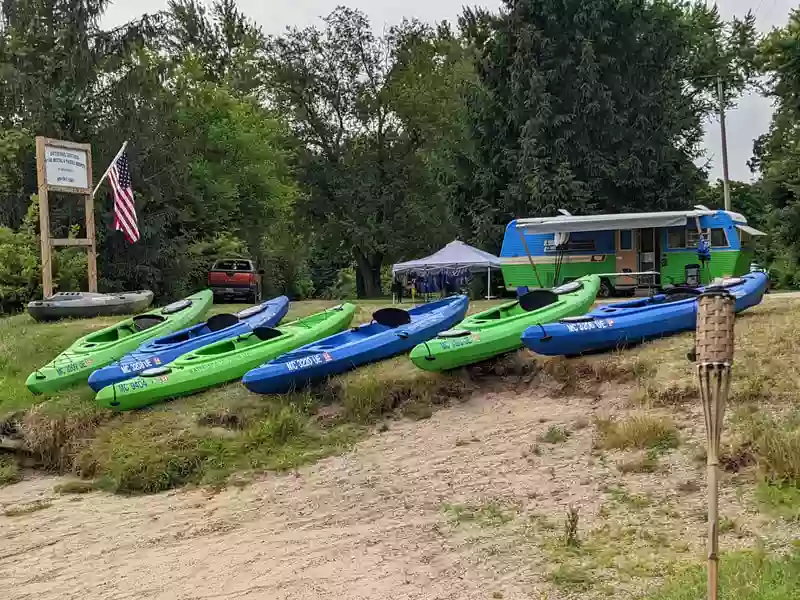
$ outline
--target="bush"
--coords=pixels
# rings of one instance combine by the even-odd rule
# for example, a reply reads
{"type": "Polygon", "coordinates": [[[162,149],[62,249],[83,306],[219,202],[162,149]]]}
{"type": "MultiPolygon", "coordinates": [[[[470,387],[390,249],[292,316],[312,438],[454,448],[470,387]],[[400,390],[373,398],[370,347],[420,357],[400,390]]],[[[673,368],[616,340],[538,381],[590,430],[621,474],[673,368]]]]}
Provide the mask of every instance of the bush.
{"type": "Polygon", "coordinates": [[[677,447],[679,442],[677,431],[674,423],[670,420],[643,414],[630,417],[619,421],[598,419],[596,423],[598,434],[597,446],[606,449],[658,448],[664,449],[677,447]]]}

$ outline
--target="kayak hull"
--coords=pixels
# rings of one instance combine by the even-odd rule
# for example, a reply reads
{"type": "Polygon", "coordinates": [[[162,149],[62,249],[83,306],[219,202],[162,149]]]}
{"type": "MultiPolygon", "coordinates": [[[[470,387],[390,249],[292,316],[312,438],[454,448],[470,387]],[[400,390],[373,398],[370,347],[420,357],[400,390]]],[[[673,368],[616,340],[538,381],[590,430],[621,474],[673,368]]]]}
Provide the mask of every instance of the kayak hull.
{"type": "Polygon", "coordinates": [[[146,370],[135,378],[105,387],[96,396],[97,403],[101,406],[120,411],[141,408],[160,401],[187,395],[221,384],[239,379],[250,370],[280,355],[317,340],[333,334],[347,327],[354,316],[355,308],[354,304],[344,304],[267,331],[260,329],[231,338],[218,341],[188,353],[176,359],[169,365],[146,370]]]}
{"type": "MultiPolygon", "coordinates": [[[[585,315],[584,319],[563,323],[555,323],[526,330],[521,338],[525,346],[539,354],[556,356],[561,355],[571,356],[626,347],[646,341],[696,329],[697,295],[673,302],[663,302],[666,297],[662,294],[654,297],[602,306],[585,315]]],[[[760,303],[767,288],[767,276],[762,273],[752,273],[740,278],[743,283],[726,288],[735,296],[735,311],[739,312],[760,303]]]]}
{"type": "Polygon", "coordinates": [[[207,321],[165,336],[148,340],[133,352],[127,354],[118,361],[92,373],[88,381],[90,387],[96,392],[103,388],[135,377],[147,369],[169,364],[182,355],[212,343],[247,333],[258,327],[273,327],[281,321],[288,311],[289,299],[284,295],[239,312],[236,316],[240,317],[238,322],[222,329],[212,331],[207,321]]]}
{"type": "Polygon", "coordinates": [[[374,362],[407,352],[418,344],[459,323],[465,316],[468,306],[468,298],[464,296],[455,296],[440,301],[418,306],[407,311],[410,319],[408,324],[392,327],[373,322],[332,336],[285,354],[246,373],[242,381],[250,391],[263,394],[288,392],[368,363],[374,362]]]}
{"type": "Polygon", "coordinates": [[[50,321],[71,318],[93,318],[103,316],[112,316],[138,313],[147,309],[153,301],[153,292],[149,290],[108,294],[80,292],[59,292],[40,301],[33,301],[28,304],[28,312],[37,321],[50,321]]]}
{"type": "Polygon", "coordinates": [[[32,373],[25,384],[33,394],[54,392],[76,384],[86,382],[92,372],[121,358],[151,338],[167,334],[183,328],[201,319],[211,305],[213,297],[210,290],[204,290],[181,301],[141,314],[80,338],[46,365],[32,373]]]}
{"type": "Polygon", "coordinates": [[[430,371],[445,371],[490,359],[499,355],[517,350],[523,346],[520,337],[525,329],[531,326],[550,322],[566,317],[584,313],[594,302],[600,283],[599,277],[593,275],[578,278],[576,290],[557,293],[563,289],[572,289],[573,283],[557,288],[555,293],[544,291],[554,298],[552,302],[527,312],[519,305],[519,301],[508,303],[468,317],[455,329],[441,333],[435,338],[417,345],[410,354],[411,361],[418,367],[430,371]]]}

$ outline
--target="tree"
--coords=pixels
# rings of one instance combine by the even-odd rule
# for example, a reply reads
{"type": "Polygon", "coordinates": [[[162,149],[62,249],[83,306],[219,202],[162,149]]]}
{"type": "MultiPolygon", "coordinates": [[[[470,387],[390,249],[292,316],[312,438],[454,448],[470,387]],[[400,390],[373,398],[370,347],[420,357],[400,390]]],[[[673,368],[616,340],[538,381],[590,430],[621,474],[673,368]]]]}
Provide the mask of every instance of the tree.
{"type": "MultiPolygon", "coordinates": [[[[108,33],[97,25],[108,2],[104,0],[21,0],[4,2],[0,40],[0,157],[0,191],[14,200],[2,203],[3,218],[17,227],[36,185],[32,138],[36,133],[92,143],[96,174],[102,172],[123,142],[127,139],[142,241],[129,246],[112,227],[112,206],[105,188],[97,198],[100,287],[105,290],[152,288],[162,300],[186,294],[204,283],[205,271],[215,252],[226,252],[233,248],[259,259],[265,254],[264,237],[290,220],[297,187],[292,169],[294,144],[285,123],[256,100],[262,82],[252,79],[253,62],[264,49],[257,28],[242,18],[231,1],[221,0],[212,6],[208,15],[192,2],[173,2],[170,13],[147,17],[108,33]]],[[[53,229],[59,238],[75,233],[68,226],[81,215],[71,215],[75,199],[51,210],[53,229]]],[[[59,274],[63,283],[73,278],[78,261],[66,256],[59,274]]],[[[6,249],[31,238],[19,230],[3,237],[6,249]]],[[[9,286],[29,295],[31,289],[9,279],[9,286]]]]}
{"type": "Polygon", "coordinates": [[[508,0],[498,16],[467,12],[462,20],[462,29],[479,48],[478,70],[483,87],[470,96],[469,108],[476,153],[464,161],[463,179],[470,181],[458,203],[471,221],[477,241],[498,248],[504,225],[514,217],[554,214],[559,207],[578,213],[671,209],[689,205],[704,174],[694,166],[702,136],[701,118],[712,108],[713,74],[724,71],[731,96],[745,84],[750,63],[745,49],[752,49],[753,29],[752,19],[725,25],[703,2],[690,5],[663,0],[622,0],[611,4],[605,0],[508,0]]]}
{"type": "Polygon", "coordinates": [[[374,296],[381,293],[381,265],[403,253],[429,248],[432,240],[439,241],[448,230],[446,199],[426,165],[432,154],[425,154],[424,124],[411,118],[420,114],[420,106],[410,101],[408,71],[413,61],[408,49],[412,41],[427,39],[432,32],[417,22],[405,22],[382,37],[376,37],[363,13],[341,7],[324,19],[325,28],[296,29],[269,42],[269,54],[272,100],[291,117],[293,128],[303,146],[301,157],[301,176],[308,193],[302,210],[316,241],[335,253],[340,247],[351,255],[356,267],[359,295],[374,296]]]}
{"type": "Polygon", "coordinates": [[[779,283],[796,286],[800,283],[800,190],[800,94],[800,77],[798,70],[800,63],[800,11],[796,10],[790,14],[789,21],[785,27],[773,30],[763,41],[759,49],[759,65],[767,77],[765,92],[774,102],[776,107],[769,132],[756,141],[754,149],[755,155],[750,167],[761,173],[761,187],[770,208],[767,220],[773,234],[771,254],[776,259],[779,283]]]}
{"type": "Polygon", "coordinates": [[[260,29],[241,12],[234,0],[217,0],[208,8],[196,0],[170,0],[164,20],[166,24],[161,31],[161,45],[173,59],[192,71],[197,79],[203,79],[226,87],[238,95],[260,97],[263,92],[265,63],[265,37],[260,29]]]}

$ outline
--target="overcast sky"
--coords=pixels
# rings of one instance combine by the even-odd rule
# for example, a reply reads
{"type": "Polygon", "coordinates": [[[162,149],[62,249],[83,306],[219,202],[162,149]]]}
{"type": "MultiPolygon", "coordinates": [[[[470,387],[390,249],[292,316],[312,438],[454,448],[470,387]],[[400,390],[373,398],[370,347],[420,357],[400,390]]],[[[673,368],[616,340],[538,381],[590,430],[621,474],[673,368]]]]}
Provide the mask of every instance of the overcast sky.
{"type": "MultiPolygon", "coordinates": [[[[305,26],[318,22],[319,17],[326,15],[340,3],[362,10],[379,30],[385,25],[397,23],[404,17],[413,17],[430,22],[455,19],[464,4],[481,4],[494,8],[500,5],[498,1],[462,0],[238,0],[242,10],[252,18],[269,34],[281,33],[287,26],[305,26]]],[[[730,173],[731,179],[748,180],[752,177],[746,164],[752,153],[753,140],[768,129],[771,112],[770,101],[752,93],[742,98],[737,108],[729,112],[727,120],[730,173]]],[[[790,10],[798,5],[794,0],[720,0],[716,3],[724,17],[743,16],[749,9],[754,12],[760,30],[765,31],[785,23],[790,10]]],[[[156,12],[166,7],[167,0],[115,0],[105,15],[104,26],[115,26],[146,13],[156,12]]],[[[711,178],[721,177],[720,152],[721,147],[718,123],[714,120],[707,123],[705,144],[707,156],[711,163],[711,178]]]]}

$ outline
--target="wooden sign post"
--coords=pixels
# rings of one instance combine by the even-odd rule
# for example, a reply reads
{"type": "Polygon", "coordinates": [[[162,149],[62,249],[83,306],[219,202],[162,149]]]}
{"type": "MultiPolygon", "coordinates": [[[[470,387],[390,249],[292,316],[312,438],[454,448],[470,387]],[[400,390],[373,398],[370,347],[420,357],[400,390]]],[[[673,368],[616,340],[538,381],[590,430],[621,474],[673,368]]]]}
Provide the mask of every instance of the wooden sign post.
{"type": "Polygon", "coordinates": [[[90,292],[97,292],[96,244],[94,210],[92,190],[92,158],[90,145],[36,136],[36,148],[42,271],[43,293],[45,298],[53,294],[52,265],[52,251],[54,247],[82,246],[87,248],[88,284],[90,292]],[[51,238],[48,195],[49,191],[84,196],[86,238],[51,238]]]}

